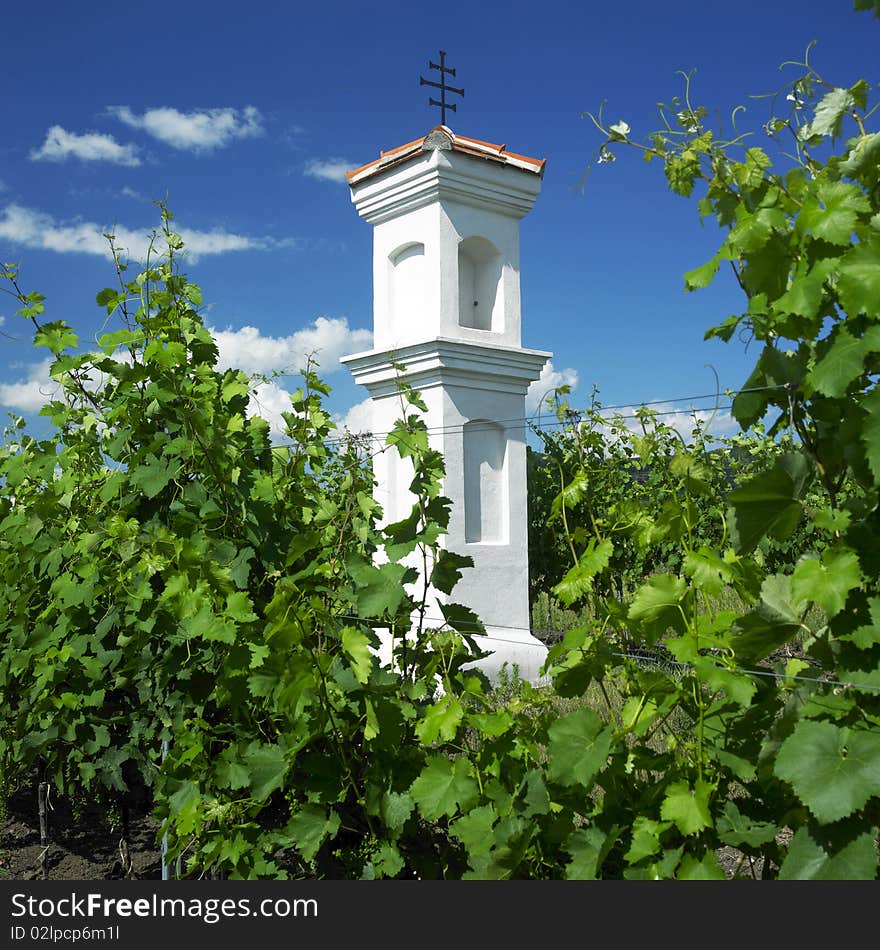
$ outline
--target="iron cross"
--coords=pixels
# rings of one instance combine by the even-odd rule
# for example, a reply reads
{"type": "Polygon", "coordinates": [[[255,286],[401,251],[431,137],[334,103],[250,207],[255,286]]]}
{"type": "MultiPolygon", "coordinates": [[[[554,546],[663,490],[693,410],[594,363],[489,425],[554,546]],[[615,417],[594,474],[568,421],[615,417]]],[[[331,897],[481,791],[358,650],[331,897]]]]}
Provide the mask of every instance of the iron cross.
{"type": "Polygon", "coordinates": [[[441,107],[441,123],[446,126],[446,110],[456,111],[456,105],[446,101],[447,92],[455,93],[464,96],[464,89],[450,86],[446,84],[446,73],[455,76],[456,70],[445,65],[446,51],[439,50],[440,63],[437,64],[429,60],[429,68],[440,70],[440,83],[427,80],[420,76],[420,85],[427,85],[440,89],[441,97],[439,101],[429,97],[429,105],[441,107]]]}

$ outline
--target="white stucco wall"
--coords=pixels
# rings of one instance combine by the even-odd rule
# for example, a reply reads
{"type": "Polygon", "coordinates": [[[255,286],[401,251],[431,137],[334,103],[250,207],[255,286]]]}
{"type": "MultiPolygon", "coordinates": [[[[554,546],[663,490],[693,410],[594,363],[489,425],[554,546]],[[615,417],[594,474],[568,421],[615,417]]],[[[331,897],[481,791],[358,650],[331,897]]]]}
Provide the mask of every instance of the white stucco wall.
{"type": "Polygon", "coordinates": [[[462,434],[464,493],[465,543],[506,544],[508,540],[509,477],[507,435],[503,426],[490,420],[474,419],[464,424],[462,434]]]}
{"type": "MultiPolygon", "coordinates": [[[[525,429],[521,421],[525,413],[525,393],[530,382],[537,378],[550,353],[519,348],[489,347],[443,338],[402,348],[394,353],[395,360],[407,368],[406,378],[420,393],[425,403],[430,445],[443,455],[446,472],[442,492],[452,501],[448,531],[441,541],[442,547],[473,558],[473,568],[466,570],[450,596],[431,590],[430,603],[464,603],[479,616],[491,638],[495,658],[482,664],[490,672],[505,662],[517,662],[522,676],[535,679],[546,652],[531,634],[528,598],[528,556],[525,429]],[[499,513],[502,529],[494,539],[469,540],[467,529],[468,466],[465,455],[469,427],[478,428],[489,420],[496,435],[504,441],[502,471],[496,475],[493,487],[479,486],[484,496],[498,490],[496,500],[506,507],[499,513]]],[[[387,352],[376,350],[343,358],[358,381],[373,395],[373,432],[389,432],[405,411],[395,390],[396,373],[387,352]]],[[[412,477],[411,463],[389,448],[374,457],[375,494],[386,513],[386,521],[400,520],[409,513],[414,500],[406,489],[412,477]]],[[[420,596],[423,587],[420,580],[409,592],[420,596]]],[[[407,562],[420,569],[420,562],[415,555],[407,562]]],[[[436,608],[429,616],[440,619],[436,608]]]]}
{"type": "MultiPolygon", "coordinates": [[[[441,545],[474,560],[450,596],[432,591],[432,600],[460,602],[473,610],[485,625],[493,657],[479,664],[492,676],[504,662],[517,663],[524,678],[536,679],[547,651],[529,630],[525,415],[525,392],[551,354],[521,348],[519,220],[529,211],[541,187],[538,175],[438,148],[352,187],[352,199],[360,214],[374,226],[374,350],[342,359],[373,398],[373,432],[386,434],[403,412],[395,387],[394,362],[404,366],[407,381],[419,390],[429,410],[425,415],[431,445],[443,454],[446,470],[443,492],[452,502],[449,530],[441,545]],[[477,299],[476,312],[461,313],[477,299]]],[[[388,522],[407,516],[414,501],[406,489],[412,477],[412,465],[390,449],[374,457],[375,493],[388,522]]]]}

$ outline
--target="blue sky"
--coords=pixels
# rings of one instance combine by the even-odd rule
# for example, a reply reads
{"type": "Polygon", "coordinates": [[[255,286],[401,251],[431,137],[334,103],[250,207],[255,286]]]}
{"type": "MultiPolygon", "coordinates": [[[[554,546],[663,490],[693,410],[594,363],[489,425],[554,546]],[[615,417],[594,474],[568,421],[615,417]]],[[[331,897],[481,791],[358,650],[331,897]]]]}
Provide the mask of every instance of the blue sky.
{"type": "MultiPolygon", "coordinates": [[[[110,226],[135,249],[159,220],[151,200],[166,197],[190,249],[185,271],[204,288],[205,320],[217,332],[224,360],[248,370],[297,369],[305,352],[317,349],[322,374],[333,389],[330,407],[341,419],[365,398],[337,357],[370,347],[372,228],[358,217],[341,173],[421,135],[440,122],[418,77],[437,78],[427,65],[443,48],[465,95],[447,121],[454,131],[547,160],[541,196],[521,226],[523,345],[554,352],[552,381],[575,383],[572,402],[586,402],[594,383],[609,406],[702,394],[715,389],[714,366],[723,389],[741,386],[756,355],[739,343],[703,342],[703,331],[740,308],[740,297],[729,281],[695,294],[684,294],[682,274],[714,254],[716,235],[699,221],[694,204],[666,191],[660,166],[646,166],[635,154],[593,169],[583,191],[577,187],[599,137],[583,113],[606,101],[606,117],[627,120],[637,138],[658,127],[657,104],[683,92],[678,70],[694,70],[693,98],[726,120],[735,105],[746,104],[745,120],[760,144],[768,103],[748,96],[773,91],[794,74],[778,69],[783,60],[799,59],[812,39],[811,63],[835,85],[879,81],[880,21],[853,11],[851,1],[742,0],[734,6],[684,0],[673,5],[635,0],[627,4],[488,2],[334,4],[186,2],[160,8],[91,1],[9,6],[3,13],[3,129],[0,135],[0,260],[19,263],[22,286],[46,294],[47,319],[64,318],[80,331],[83,346],[99,332],[104,314],[94,303],[95,292],[114,281],[100,234],[110,226]]],[[[0,296],[0,411],[24,414],[34,425],[47,370],[10,298],[0,296]]],[[[284,392],[275,386],[262,392],[267,413],[281,408],[284,392]]]]}

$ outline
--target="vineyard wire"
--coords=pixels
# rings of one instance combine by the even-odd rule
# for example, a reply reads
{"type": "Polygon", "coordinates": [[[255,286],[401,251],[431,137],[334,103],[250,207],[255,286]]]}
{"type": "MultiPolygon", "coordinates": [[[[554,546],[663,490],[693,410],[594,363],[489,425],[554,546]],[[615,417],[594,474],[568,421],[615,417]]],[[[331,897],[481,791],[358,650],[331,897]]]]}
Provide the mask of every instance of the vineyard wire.
{"type": "MultiPolygon", "coordinates": [[[[778,673],[771,670],[736,667],[732,669],[724,667],[727,671],[745,674],[787,680],[794,680],[847,689],[857,689],[872,692],[880,692],[880,686],[824,679],[793,674],[778,673]]],[[[660,654],[647,651],[628,653],[615,651],[595,650],[596,655],[614,658],[621,658],[655,664],[674,666],[681,669],[693,669],[692,665],[664,657],[660,654]]],[[[522,646],[522,641],[514,640],[486,633],[484,627],[482,632],[475,630],[469,633],[492,641],[522,646]]],[[[338,614],[335,619],[374,623],[370,619],[348,614],[338,614]]],[[[446,618],[424,617],[425,622],[447,625],[446,618]]],[[[533,633],[531,628],[505,625],[505,629],[533,633]]],[[[564,633],[556,630],[551,633],[564,633]]]]}
{"type": "MultiPolygon", "coordinates": [[[[596,410],[587,409],[567,410],[568,419],[537,423],[540,413],[488,423],[486,429],[497,426],[506,431],[514,431],[531,427],[545,429],[569,425],[580,415],[596,410]]],[[[718,394],[709,394],[701,396],[678,397],[667,399],[600,407],[599,413],[629,408],[636,409],[648,406],[694,401],[701,399],[716,398],[718,394]]],[[[323,440],[323,445],[330,446],[355,442],[374,442],[388,436],[391,431],[355,433],[351,432],[346,436],[341,435],[323,440]]],[[[703,408],[693,406],[677,409],[652,411],[652,416],[678,415],[688,412],[707,412],[711,408],[717,411],[733,408],[731,403],[725,405],[703,408]]],[[[789,384],[779,384],[771,386],[756,387],[725,391],[725,396],[790,389],[789,384]]],[[[428,434],[450,434],[464,431],[464,424],[443,426],[427,426],[426,430],[428,434]]],[[[272,445],[272,449],[297,447],[298,442],[279,442],[272,445]]],[[[480,431],[479,424],[471,431],[480,431]]],[[[611,422],[620,416],[604,420],[611,422]]],[[[263,450],[253,450],[257,454],[263,450]]]]}

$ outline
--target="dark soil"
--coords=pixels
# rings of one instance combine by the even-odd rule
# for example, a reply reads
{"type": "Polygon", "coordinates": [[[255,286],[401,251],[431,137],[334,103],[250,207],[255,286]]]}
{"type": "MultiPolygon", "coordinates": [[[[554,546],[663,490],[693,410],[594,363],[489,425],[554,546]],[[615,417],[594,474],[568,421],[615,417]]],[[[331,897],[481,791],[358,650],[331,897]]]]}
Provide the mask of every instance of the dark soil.
{"type": "MultiPolygon", "coordinates": [[[[125,873],[120,846],[120,830],[107,810],[94,803],[87,805],[80,815],[74,815],[67,802],[50,800],[48,816],[48,844],[45,861],[45,879],[83,881],[122,879],[161,880],[162,856],[158,838],[158,823],[151,815],[146,803],[130,808],[128,846],[131,863],[130,873],[125,873]]],[[[0,880],[44,880],[36,782],[30,787],[19,790],[9,801],[7,818],[0,824],[0,880]]],[[[719,851],[719,860],[727,876],[754,877],[756,869],[741,866],[743,856],[732,848],[719,851]]]]}
{"type": "Polygon", "coordinates": [[[125,874],[120,847],[121,833],[108,811],[95,803],[87,804],[80,815],[74,815],[68,802],[49,798],[47,844],[44,875],[36,782],[13,795],[8,804],[7,815],[0,825],[0,880],[86,880],[103,880],[129,878],[144,880],[161,879],[161,850],[157,840],[158,825],[145,804],[133,806],[129,813],[128,847],[131,863],[131,873],[125,874]]]}

